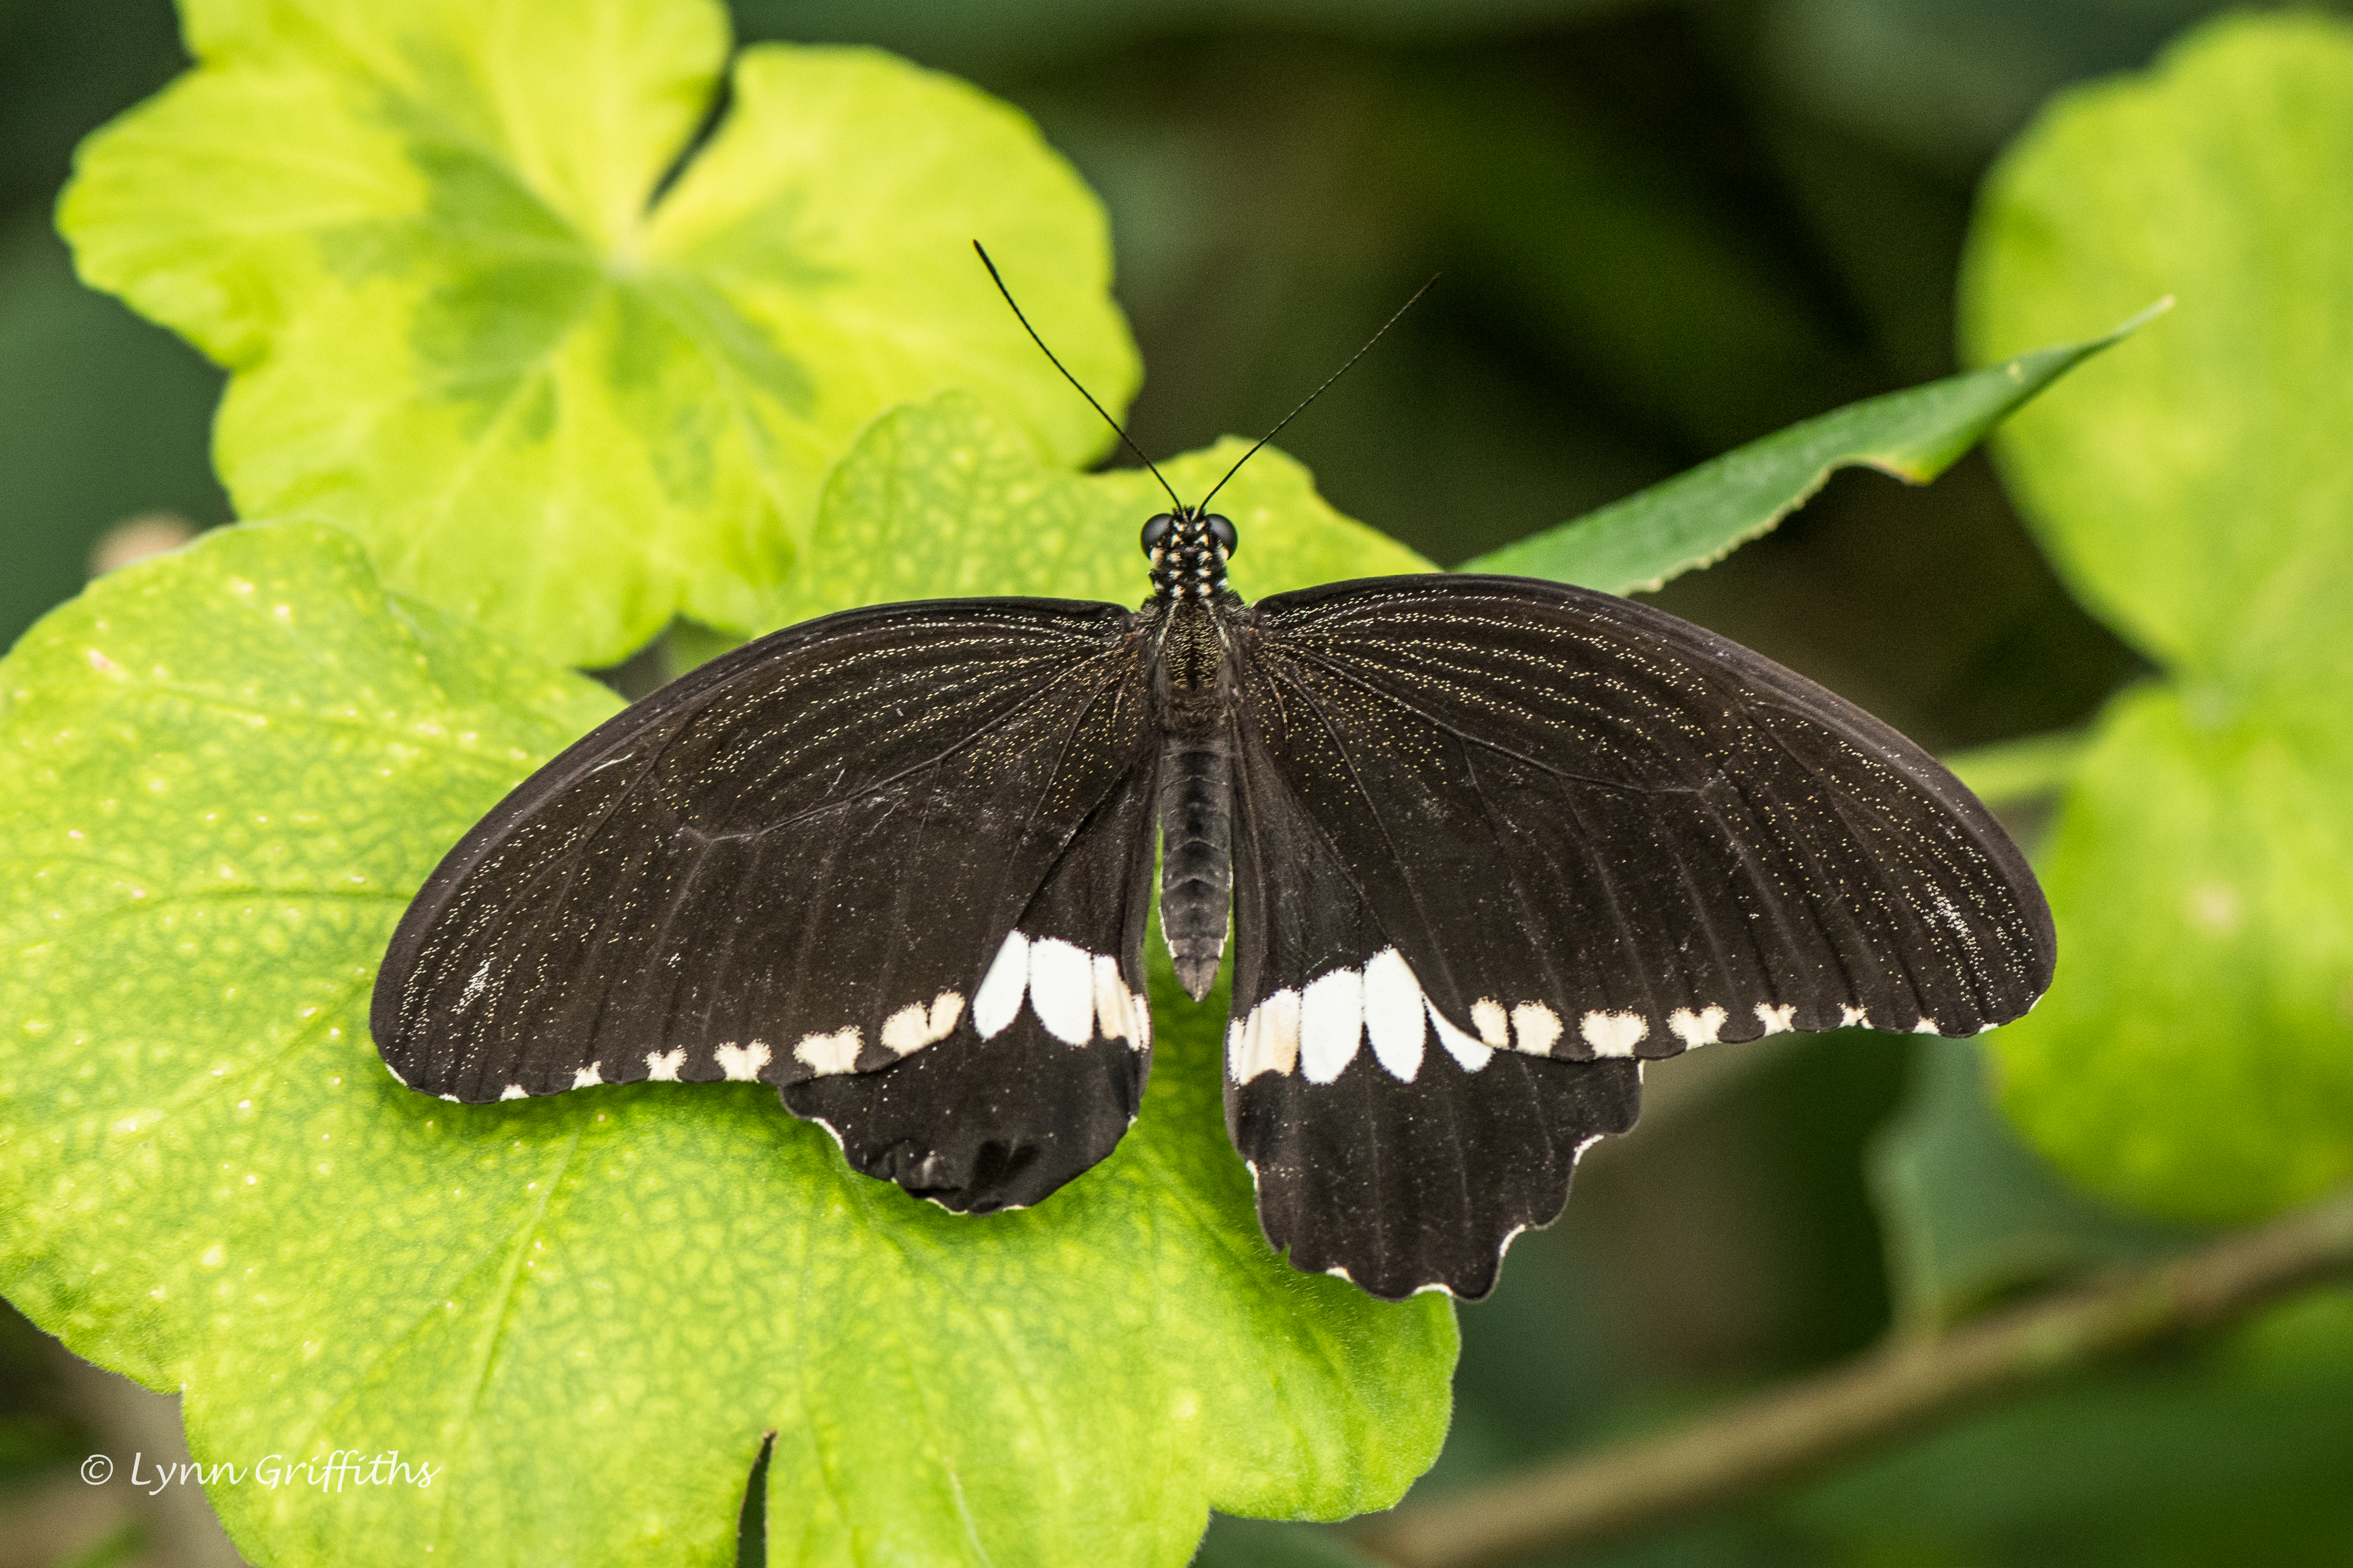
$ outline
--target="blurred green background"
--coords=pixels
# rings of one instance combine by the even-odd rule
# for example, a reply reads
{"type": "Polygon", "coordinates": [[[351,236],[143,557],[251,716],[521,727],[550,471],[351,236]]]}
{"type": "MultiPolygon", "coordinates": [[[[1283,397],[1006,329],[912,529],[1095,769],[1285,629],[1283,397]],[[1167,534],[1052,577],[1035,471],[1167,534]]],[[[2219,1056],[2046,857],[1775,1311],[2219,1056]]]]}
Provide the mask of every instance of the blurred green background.
{"type": "MultiPolygon", "coordinates": [[[[966,78],[1029,110],[1111,206],[1124,300],[1149,367],[1132,430],[1156,455],[1270,426],[1433,271],[1443,280],[1376,353],[1283,437],[1338,507],[1451,563],[1588,509],[1810,414],[1953,370],[1953,282],[1976,182],[2000,144],[2066,82],[2136,66],[2210,7],[2177,0],[740,0],[743,37],[874,42],[966,78]]],[[[1878,1138],[1969,1072],[1909,1040],[1837,1035],[1668,1064],[1638,1134],[1596,1152],[1564,1224],[1520,1242],[1497,1297],[1466,1310],[1454,1436],[1428,1487],[1444,1488],[1854,1353],[1889,1331],[1894,1309],[1866,1157],[1878,1138]]],[[[2306,1561],[2353,1561],[2345,1502],[2345,1384],[2264,1377],[2265,1358],[2303,1331],[2294,1311],[2203,1355],[2117,1373],[1978,1422],[1820,1488],[1613,1551],[1625,1564],[2246,1562],[2251,1531],[2306,1561]]],[[[8,639],[84,582],[102,536],[158,511],[206,527],[227,516],[206,454],[219,375],[183,343],[76,283],[48,214],[76,141],[185,65],[164,0],[0,0],[0,628],[8,639]]],[[[1821,679],[1941,752],[2073,725],[2135,671],[2134,658],[2072,604],[2017,522],[1989,465],[1976,457],[1926,491],[1850,473],[1774,535],[1658,595],[1661,603],[1821,679]]],[[[176,1525],[78,1489],[70,1468],[121,1411],[13,1315],[0,1320],[0,1563],[218,1561],[176,1525]]],[[[1329,1561],[1304,1532],[1241,1525],[1213,1531],[1208,1554],[1222,1563],[1329,1561]]]]}

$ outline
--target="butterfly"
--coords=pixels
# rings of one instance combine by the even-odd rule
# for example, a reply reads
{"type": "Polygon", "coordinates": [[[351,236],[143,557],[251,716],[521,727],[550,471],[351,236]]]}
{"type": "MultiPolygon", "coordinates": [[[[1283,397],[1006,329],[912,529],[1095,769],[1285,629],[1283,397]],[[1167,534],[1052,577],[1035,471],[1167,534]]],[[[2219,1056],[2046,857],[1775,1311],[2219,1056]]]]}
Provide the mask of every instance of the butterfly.
{"type": "Polygon", "coordinates": [[[1968,1036],[2020,1016],[2049,984],[2055,952],[2050,912],[2021,856],[1986,809],[1923,750],[1840,697],[1743,647],[1652,607],[1551,582],[1445,574],[1340,583],[1243,604],[1225,577],[1240,540],[1229,518],[1186,507],[1145,523],[1152,595],[1141,607],[1015,597],[887,605],[823,617],[746,644],[624,710],[530,777],[454,847],[406,911],[378,978],[370,1023],[386,1065],[409,1087],[473,1104],[642,1080],[760,1080],[834,1134],[853,1168],[965,1213],[1034,1205],[1110,1153],[1136,1114],[1152,1051],[1144,951],[1158,846],[1161,926],[1184,990],[1198,1001],[1233,945],[1224,1089],[1229,1133],[1255,1178],[1262,1228],[1296,1268],[1342,1273],[1376,1296],[1486,1293],[1511,1237],[1560,1214],[1578,1154],[1636,1119],[1641,1063],[1705,1045],[1846,1026],[1968,1036]]]}
{"type": "MultiPolygon", "coordinates": [[[[1852,703],[1756,654],[1653,607],[1550,581],[1445,574],[1340,583],[1244,603],[1227,582],[1239,531],[1208,506],[1225,480],[1142,526],[1151,593],[1142,606],[1014,597],[879,605],[786,627],[698,668],[611,719],[527,779],[451,849],[403,915],[377,978],[370,1026],[386,1067],[407,1087],[473,1104],[634,1081],[763,1081],[835,1137],[851,1167],[961,1213],[1032,1205],[1109,1155],[1137,1114],[1152,1054],[1144,953],[1157,859],[1160,924],[1181,986],[1199,1003],[1233,944],[1224,1086],[1228,1131],[1252,1174],[1263,1232],[1297,1268],[1341,1274],[1377,1297],[1487,1294],[1512,1238],[1560,1215],[1581,1152],[1636,1121],[1642,1062],[1714,1043],[1838,1026],[1969,1036],[2025,1013],[2052,979],[2052,915],[2023,858],[1988,811],[1933,757],[1852,703]]],[[[1135,445],[1038,336],[983,249],[979,257],[1029,335],[1130,447],[1135,445]]],[[[1371,349],[1388,325],[1274,428],[1278,431],[1371,349]]]]}

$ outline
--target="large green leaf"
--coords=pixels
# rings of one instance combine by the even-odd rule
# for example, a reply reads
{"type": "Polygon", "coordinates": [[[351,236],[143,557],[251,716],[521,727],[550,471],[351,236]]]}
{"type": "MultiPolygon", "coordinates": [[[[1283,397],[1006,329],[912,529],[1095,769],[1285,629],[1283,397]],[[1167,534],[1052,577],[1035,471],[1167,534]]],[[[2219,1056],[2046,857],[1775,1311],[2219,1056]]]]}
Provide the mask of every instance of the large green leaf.
{"type": "Polygon", "coordinates": [[[1971,248],[1965,312],[1976,351],[1990,357],[2161,288],[2179,292],[2180,311],[2085,372],[2068,395],[2025,411],[2002,439],[2002,460],[2040,534],[2086,603],[2164,666],[2164,680],[2116,700],[2088,739],[2042,864],[2061,936],[2059,981],[2037,1013],[1995,1037],[2006,1110],[2073,1179],[2109,1197],[2174,1217],[2218,1221],[2264,1212],[2353,1176],[2353,756],[2346,697],[2353,678],[2353,466],[2344,458],[2353,409],[2353,208],[2334,196],[2353,192],[2353,29],[2310,16],[2228,19],[2190,36],[2151,73],[2071,94],[2024,136],[1989,181],[1971,248]]]}
{"type": "MultiPolygon", "coordinates": [[[[835,472],[825,491],[809,560],[788,583],[766,621],[775,626],[858,605],[942,595],[1034,595],[1117,602],[1139,602],[1149,589],[1138,533],[1146,518],[1169,507],[1166,491],[1142,468],[1082,476],[1047,468],[1020,437],[968,395],[948,394],[928,405],[902,407],[876,421],[835,472]]],[[[1230,572],[1237,589],[1251,597],[1344,578],[1431,571],[1432,564],[1397,542],[1340,515],[1316,494],[1309,472],[1277,448],[1261,449],[1218,495],[1216,505],[1235,521],[1240,543],[1230,572]]],[[[1165,461],[1158,468],[1179,496],[1192,500],[1208,492],[1250,446],[1229,437],[1209,448],[1165,461]]]]}
{"type": "Polygon", "coordinates": [[[1218,1079],[1222,1004],[1184,1005],[1161,966],[1158,1060],[1140,1121],[1109,1161],[1030,1212],[955,1216],[848,1171],[831,1142],[754,1087],[626,1087],[471,1109],[407,1092],[381,1069],[365,1030],[372,973],[407,896],[456,837],[537,762],[612,709],[611,696],[384,592],[346,535],[308,524],[238,528],[103,581],[38,625],[0,668],[0,809],[6,810],[0,1030],[0,1284],[78,1352],[185,1396],[197,1458],[244,1468],[210,1495],[248,1556],[265,1563],[723,1562],[761,1435],[776,1431],[765,1517],[772,1555],[793,1562],[1182,1562],[1208,1510],[1325,1518],[1389,1503],[1431,1459],[1444,1432],[1455,1331],[1442,1300],[1391,1305],[1280,1263],[1256,1229],[1248,1175],[1224,1140],[1218,1079]],[[345,1450],[434,1467],[431,1485],[256,1485],[252,1465],[345,1450]]]}
{"type": "Polygon", "coordinates": [[[1915,485],[1931,481],[2006,417],[2073,367],[2133,332],[2154,311],[2144,311],[2105,337],[2017,355],[2009,362],[1863,401],[1777,432],[1592,513],[1462,563],[1461,570],[1538,576],[1620,594],[1656,589],[1683,572],[1707,566],[1772,528],[1815,493],[1839,468],[1869,466],[1915,485]]]}
{"type": "Polygon", "coordinates": [[[2153,71],[2063,97],[2006,155],[1988,185],[1968,253],[1963,314],[1971,356],[1987,361],[2116,315],[2157,293],[2174,292],[2183,307],[2161,325],[2084,372],[2070,395],[2021,413],[2000,447],[2005,472],[2080,598],[2168,668],[2243,687],[2270,678],[2306,679],[2318,658],[2342,668],[2353,643],[2353,465],[2345,460],[2353,395],[2353,28],[2316,16],[2230,19],[2192,34],[2153,71]]]}
{"type": "Polygon", "coordinates": [[[886,406],[959,385],[983,395],[1044,461],[1071,464],[1101,450],[1107,434],[1019,331],[970,253],[983,237],[1071,366],[1115,407],[1136,384],[1135,354],[1107,291],[1109,246],[1099,205],[1018,112],[962,84],[870,50],[759,46],[736,58],[724,120],[687,154],[727,58],[726,17],[713,0],[188,0],[186,26],[198,68],[87,142],[59,213],[85,278],[187,337],[234,373],[215,434],[221,473],[246,514],[316,513],[360,533],[391,584],[484,621],[507,639],[567,663],[613,662],[678,616],[745,631],[805,544],[822,479],[861,426],[886,406]]]}

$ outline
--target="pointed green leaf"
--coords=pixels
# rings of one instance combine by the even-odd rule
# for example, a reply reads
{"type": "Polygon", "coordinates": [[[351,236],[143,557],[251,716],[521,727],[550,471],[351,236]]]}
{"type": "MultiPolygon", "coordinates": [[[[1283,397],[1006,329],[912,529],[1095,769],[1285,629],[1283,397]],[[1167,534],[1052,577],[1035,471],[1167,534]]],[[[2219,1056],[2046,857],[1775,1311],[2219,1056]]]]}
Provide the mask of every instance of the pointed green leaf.
{"type": "Polygon", "coordinates": [[[2021,354],[2003,363],[1857,403],[1766,437],[1604,509],[1462,563],[1461,571],[1542,577],[1620,594],[1654,589],[1684,572],[1707,566],[1772,528],[1815,493],[1839,468],[1868,466],[1915,485],[1934,479],[2004,418],[2076,365],[2137,330],[2146,312],[2101,338],[2021,354]]]}
{"type": "Polygon", "coordinates": [[[777,1432],[765,1512],[773,1558],[805,1563],[1092,1560],[1113,1542],[1137,1562],[1182,1563],[1208,1510],[1324,1518],[1388,1504],[1432,1458],[1444,1431],[1455,1331],[1443,1301],[1379,1304],[1338,1280],[1293,1273],[1266,1248],[1219,1103],[1222,1006],[1181,1004],[1161,965],[1158,1060],[1140,1120],[1111,1160],[1030,1212],[958,1217],[848,1172],[832,1142],[754,1086],[605,1088],[513,1105],[458,1107],[404,1090],[380,1068],[364,1021],[375,966],[408,894],[461,830],[544,756],[613,708],[611,696],[383,592],[353,541],[320,525],[238,528],[102,582],[40,624],[0,667],[0,800],[9,866],[1,891],[0,1286],[79,1353],[185,1395],[196,1458],[242,1468],[210,1496],[253,1561],[372,1563],[723,1562],[762,1433],[777,1432]],[[257,1484],[256,1462],[320,1460],[355,1449],[384,1485],[257,1484]],[[375,1465],[395,1449],[428,1487],[375,1465]]]}
{"type": "Polygon", "coordinates": [[[1136,384],[1134,352],[1107,292],[1110,251],[1100,205],[1018,112],[962,84],[870,50],[760,46],[736,58],[726,113],[707,143],[688,150],[727,60],[726,18],[713,0],[203,0],[187,17],[197,68],[86,142],[59,214],[85,279],[192,340],[234,373],[216,428],[216,460],[243,512],[319,514],[361,534],[391,584],[484,621],[505,638],[566,663],[613,663],[679,616],[745,631],[807,540],[822,479],[860,428],[883,407],[958,385],[982,395],[1043,461],[1069,465],[1102,449],[1106,433],[1013,323],[969,249],[983,237],[1075,372],[1115,407],[1136,384]]]}
{"type": "Polygon", "coordinates": [[[1968,250],[1963,317],[1971,354],[1984,361],[2105,319],[2158,291],[2178,294],[2183,307],[2162,325],[2084,373],[2069,395],[2022,414],[2000,445],[2005,473],[2079,597],[2125,636],[2166,665],[2232,682],[2307,679],[2316,656],[2344,668],[2353,650],[2353,465],[2345,460],[2353,400],[2353,208],[2338,196],[2353,189],[2353,26],[2312,16],[2231,18],[2198,31],[2169,52],[2156,70],[2069,93],[2017,142],[1990,175],[1968,250]]]}
{"type": "MultiPolygon", "coordinates": [[[[1150,591],[1138,536],[1144,521],[1170,503],[1148,471],[1129,468],[1082,477],[1039,464],[1026,442],[968,395],[950,394],[923,405],[896,409],[871,426],[827,485],[809,562],[790,580],[766,620],[774,626],[864,604],[934,597],[1022,595],[1135,603],[1150,591]]],[[[1230,572],[1237,589],[1250,598],[1339,579],[1435,570],[1412,550],[1337,512],[1316,493],[1307,469],[1276,448],[1261,449],[1217,496],[1216,505],[1235,521],[1240,543],[1230,572]]],[[[1158,465],[1177,495],[1189,499],[1207,494],[1250,447],[1229,437],[1212,447],[1158,465]]]]}
{"type": "Polygon", "coordinates": [[[2353,1176],[2353,746],[2344,699],[2353,681],[2353,470],[2343,457],[2353,419],[2353,215],[2314,193],[2353,189],[2353,28],[2316,16],[2229,18],[2193,32],[2151,71],[2066,95],[2027,133],[1990,176],[1971,247],[1964,313],[1978,349],[1995,353],[2158,288],[2179,290],[2183,308],[2162,326],[2086,370],[2066,395],[2028,410],[2002,437],[2004,467],[2054,559],[2089,605],[2165,664],[2170,679],[2118,699],[2089,736],[2042,862],[2061,938],[2057,984],[2035,1014],[1995,1037],[2006,1111],[2043,1152],[2088,1190],[2168,1217],[2220,1222],[2266,1213],[2353,1176]]]}

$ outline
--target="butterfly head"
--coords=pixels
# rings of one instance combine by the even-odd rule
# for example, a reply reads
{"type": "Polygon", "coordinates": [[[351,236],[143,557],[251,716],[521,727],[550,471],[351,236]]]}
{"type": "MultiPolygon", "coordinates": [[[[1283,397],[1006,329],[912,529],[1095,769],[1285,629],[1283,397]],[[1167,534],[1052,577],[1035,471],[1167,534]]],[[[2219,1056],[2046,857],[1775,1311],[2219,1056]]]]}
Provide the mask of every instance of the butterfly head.
{"type": "Polygon", "coordinates": [[[1140,543],[1151,561],[1151,579],[1157,595],[1165,600],[1212,599],[1227,591],[1226,564],[1238,549],[1238,536],[1231,520],[1197,506],[1153,515],[1143,527],[1140,543]]]}

